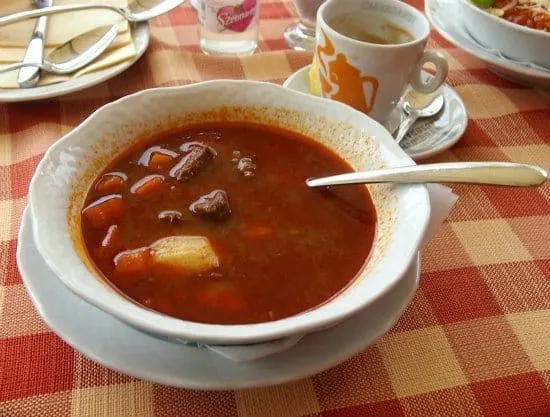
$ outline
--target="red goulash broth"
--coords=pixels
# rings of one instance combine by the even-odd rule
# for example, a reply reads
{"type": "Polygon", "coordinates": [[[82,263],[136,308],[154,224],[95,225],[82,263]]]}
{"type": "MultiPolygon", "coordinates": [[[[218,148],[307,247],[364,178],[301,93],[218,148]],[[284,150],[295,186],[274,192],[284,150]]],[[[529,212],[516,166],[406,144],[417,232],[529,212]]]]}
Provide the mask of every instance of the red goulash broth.
{"type": "Polygon", "coordinates": [[[349,186],[324,189],[309,189],[304,182],[309,177],[351,172],[352,168],[334,152],[306,137],[281,129],[245,123],[195,125],[157,138],[151,143],[137,145],[115,159],[96,180],[88,193],[82,217],[82,233],[89,255],[105,279],[120,292],[140,305],[176,318],[197,322],[225,324],[257,323],[285,318],[318,306],[336,295],[354,279],[366,263],[375,238],[376,212],[365,186],[349,186]]]}

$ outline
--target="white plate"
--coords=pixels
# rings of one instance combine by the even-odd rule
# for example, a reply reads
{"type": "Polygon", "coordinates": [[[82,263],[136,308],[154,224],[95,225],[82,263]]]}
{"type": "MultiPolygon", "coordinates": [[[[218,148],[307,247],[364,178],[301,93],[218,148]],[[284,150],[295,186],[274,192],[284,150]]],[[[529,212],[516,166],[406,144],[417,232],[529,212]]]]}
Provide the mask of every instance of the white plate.
{"type": "MultiPolygon", "coordinates": [[[[412,158],[417,161],[436,155],[451,147],[460,140],[466,129],[468,121],[466,108],[460,96],[449,85],[444,84],[440,90],[445,99],[444,109],[436,116],[428,119],[418,120],[400,144],[403,150],[412,158]]],[[[310,92],[308,75],[310,64],[293,73],[282,85],[293,90],[306,93],[310,92]]],[[[391,114],[385,126],[392,135],[396,131],[404,117],[401,102],[391,114]]],[[[432,75],[423,71],[423,78],[426,79],[432,75]]]]}
{"type": "Polygon", "coordinates": [[[305,336],[295,347],[284,352],[248,363],[239,363],[226,359],[207,349],[188,346],[146,335],[92,306],[70,292],[47,266],[37,251],[32,236],[32,225],[30,209],[26,209],[22,220],[17,249],[17,261],[23,281],[40,316],[51,329],[74,348],[92,360],[107,367],[136,377],[172,386],[201,389],[235,389],[278,384],[309,376],[331,367],[362,351],[389,330],[410,303],[419,283],[419,256],[395,287],[365,310],[333,328],[305,336]]]}
{"type": "Polygon", "coordinates": [[[428,18],[433,26],[446,40],[483,61],[487,64],[489,69],[498,75],[506,79],[528,85],[541,87],[550,88],[550,70],[545,70],[541,68],[533,68],[528,64],[524,64],[508,59],[489,50],[478,44],[469,34],[464,27],[458,11],[458,3],[454,0],[425,0],[425,11],[428,18]]]}
{"type": "Polygon", "coordinates": [[[132,38],[136,51],[136,56],[132,59],[111,67],[75,78],[63,82],[39,87],[24,89],[0,89],[0,102],[13,102],[30,101],[51,98],[79,91],[96,85],[114,77],[124,71],[132,65],[143,55],[147,48],[150,40],[149,27],[146,22],[135,24],[132,28],[132,38]]]}

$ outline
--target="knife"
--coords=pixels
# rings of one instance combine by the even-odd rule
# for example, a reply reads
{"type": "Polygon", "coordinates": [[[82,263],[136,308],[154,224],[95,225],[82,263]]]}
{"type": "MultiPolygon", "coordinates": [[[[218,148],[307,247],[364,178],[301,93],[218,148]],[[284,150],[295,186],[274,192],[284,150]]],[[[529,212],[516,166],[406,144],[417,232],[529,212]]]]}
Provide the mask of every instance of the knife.
{"type": "MultiPolygon", "coordinates": [[[[46,33],[47,16],[42,16],[37,18],[36,24],[33,32],[22,63],[41,63],[43,59],[45,33],[46,33]]],[[[25,88],[34,87],[38,82],[40,74],[40,69],[37,67],[23,67],[19,72],[17,81],[20,87],[25,88]]],[[[40,8],[51,7],[53,4],[53,0],[32,0],[35,7],[40,8]]]]}

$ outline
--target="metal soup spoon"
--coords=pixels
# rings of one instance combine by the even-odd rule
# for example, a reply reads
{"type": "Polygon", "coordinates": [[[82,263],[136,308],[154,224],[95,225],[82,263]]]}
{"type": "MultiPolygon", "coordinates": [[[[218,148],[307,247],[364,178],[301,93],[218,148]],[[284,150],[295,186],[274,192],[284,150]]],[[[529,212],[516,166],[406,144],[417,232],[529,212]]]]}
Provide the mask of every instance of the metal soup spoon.
{"type": "Polygon", "coordinates": [[[96,9],[108,10],[119,14],[127,20],[131,22],[141,22],[149,20],[166,13],[183,4],[187,0],[128,0],[128,7],[119,7],[106,4],[83,4],[54,6],[46,8],[15,13],[4,17],[0,17],[0,26],[3,26],[15,23],[31,18],[36,18],[42,16],[46,16],[58,13],[80,11],[96,9]]]}
{"type": "Polygon", "coordinates": [[[409,166],[358,172],[306,180],[306,184],[310,187],[330,186],[352,184],[383,183],[464,183],[511,186],[536,186],[545,182],[548,177],[547,171],[537,166],[517,163],[499,162],[459,162],[457,163],[441,163],[409,166]]]}
{"type": "Polygon", "coordinates": [[[57,47],[46,56],[43,62],[35,62],[11,64],[0,68],[0,73],[4,73],[26,67],[37,67],[44,71],[55,74],[67,74],[72,73],[84,67],[93,61],[103,53],[116,37],[118,33],[118,29],[117,25],[100,27],[80,35],[65,43],[57,47]]]}

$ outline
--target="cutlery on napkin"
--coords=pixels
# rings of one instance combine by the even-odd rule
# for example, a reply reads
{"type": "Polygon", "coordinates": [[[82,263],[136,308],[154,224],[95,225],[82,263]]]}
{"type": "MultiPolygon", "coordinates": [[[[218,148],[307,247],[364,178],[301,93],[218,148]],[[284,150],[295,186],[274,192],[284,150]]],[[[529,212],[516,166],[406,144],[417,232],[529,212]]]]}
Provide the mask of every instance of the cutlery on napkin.
{"type": "MultiPolygon", "coordinates": [[[[118,65],[135,57],[136,51],[131,36],[130,25],[117,14],[101,10],[91,10],[93,11],[65,13],[54,15],[49,18],[44,56],[48,54],[52,49],[77,36],[100,26],[109,25],[119,23],[119,34],[104,54],[90,65],[73,74],[61,76],[44,73],[37,86],[42,86],[65,81],[89,73],[118,65]]],[[[23,61],[24,56],[35,25],[34,18],[27,21],[0,28],[0,66],[23,61]]],[[[33,8],[31,1],[9,0],[1,0],[0,5],[0,16],[33,8]]],[[[0,74],[0,88],[19,88],[17,81],[17,70],[4,74],[0,74]]],[[[123,7],[127,5],[127,0],[94,0],[93,3],[104,4],[110,4],[123,7]]],[[[72,0],[56,0],[56,5],[72,4],[72,0]]]]}
{"type": "MultiPolygon", "coordinates": [[[[40,16],[36,21],[31,38],[27,47],[23,61],[25,63],[33,63],[42,62],[43,60],[44,45],[46,34],[48,18],[47,16],[40,16]]],[[[24,67],[19,70],[17,81],[19,85],[24,88],[34,87],[38,83],[41,70],[37,67],[24,67]]],[[[33,5],[38,8],[46,8],[53,5],[53,0],[33,0],[33,5]]]]}

